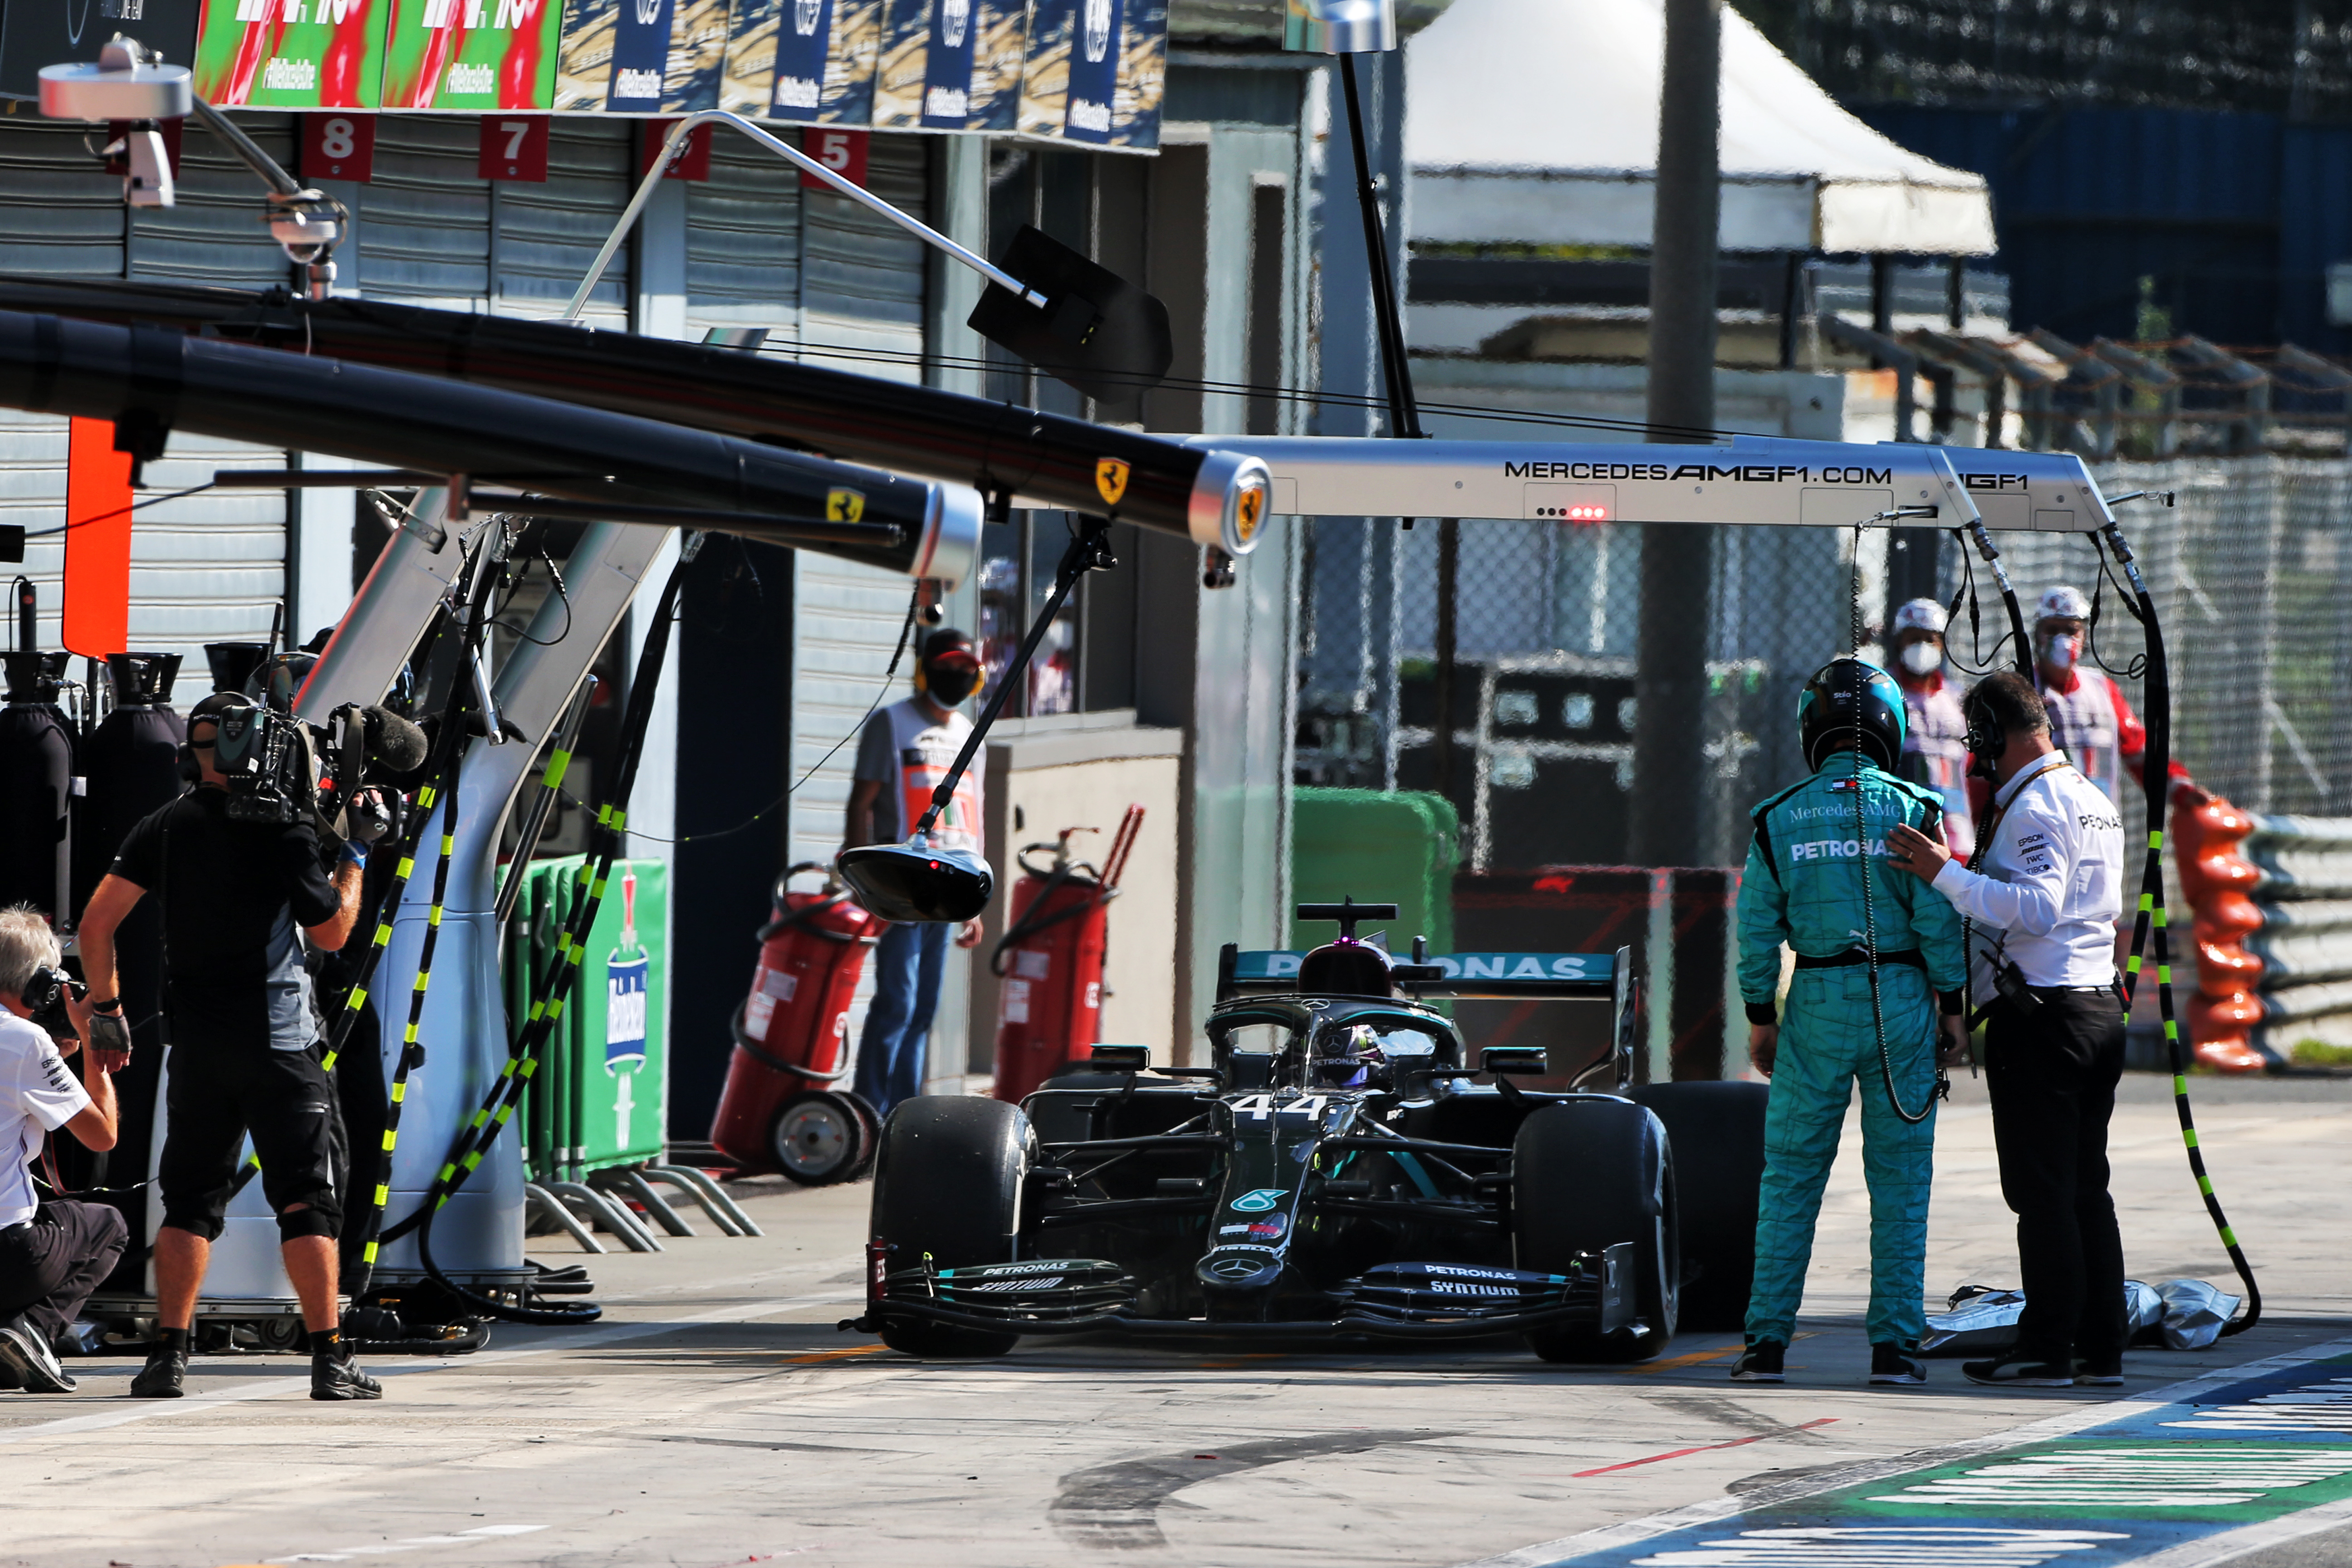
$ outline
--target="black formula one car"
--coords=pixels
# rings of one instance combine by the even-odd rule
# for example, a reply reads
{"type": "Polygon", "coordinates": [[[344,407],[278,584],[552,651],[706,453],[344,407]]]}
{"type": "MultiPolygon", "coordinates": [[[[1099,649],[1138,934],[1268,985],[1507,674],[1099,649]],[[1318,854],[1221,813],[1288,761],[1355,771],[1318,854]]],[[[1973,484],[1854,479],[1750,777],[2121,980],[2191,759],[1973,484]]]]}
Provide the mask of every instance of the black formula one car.
{"type": "Polygon", "coordinates": [[[1340,940],[1305,954],[1223,952],[1209,1067],[1150,1068],[1144,1047],[1097,1046],[1088,1070],[1055,1079],[1018,1106],[967,1096],[904,1101],[887,1123],[875,1179],[866,1316],[846,1324],[918,1356],[992,1356],[1011,1350],[1021,1335],[1108,1331],[1143,1337],[1367,1336],[1443,1341],[1517,1333],[1546,1361],[1629,1361],[1653,1357],[1684,1324],[1736,1331],[1748,1297],[1763,1147],[1765,1087],[1735,1081],[1633,1085],[1642,1005],[1627,954],[1465,954],[1402,963],[1353,935],[1358,920],[1395,918],[1393,905],[1300,905],[1299,919],[1339,921],[1340,940]],[[1474,1066],[1439,999],[1494,997],[1608,1004],[1613,1023],[1600,1055],[1570,1082],[1610,1075],[1606,1092],[1534,1092],[1511,1080],[1548,1071],[1543,1046],[1489,1047],[1474,1066]]]}

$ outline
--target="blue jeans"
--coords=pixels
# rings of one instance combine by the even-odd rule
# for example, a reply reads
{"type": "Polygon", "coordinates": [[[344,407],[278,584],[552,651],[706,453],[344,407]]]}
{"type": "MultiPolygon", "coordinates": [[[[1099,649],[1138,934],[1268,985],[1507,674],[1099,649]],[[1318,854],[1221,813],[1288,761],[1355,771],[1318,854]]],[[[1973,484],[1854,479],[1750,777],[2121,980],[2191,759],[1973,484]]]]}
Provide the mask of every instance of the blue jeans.
{"type": "Polygon", "coordinates": [[[875,991],[862,1034],[855,1077],[855,1089],[885,1119],[898,1101],[919,1095],[925,1072],[928,1036],[938,1000],[950,925],[944,923],[900,923],[890,925],[880,937],[874,954],[875,991]]]}

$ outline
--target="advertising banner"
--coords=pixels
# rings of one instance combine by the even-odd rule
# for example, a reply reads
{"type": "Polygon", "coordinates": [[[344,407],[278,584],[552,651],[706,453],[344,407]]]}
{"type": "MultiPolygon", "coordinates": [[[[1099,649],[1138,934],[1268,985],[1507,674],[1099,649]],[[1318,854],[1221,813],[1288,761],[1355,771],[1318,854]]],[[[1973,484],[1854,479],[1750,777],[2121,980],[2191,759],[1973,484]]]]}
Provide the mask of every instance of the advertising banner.
{"type": "Polygon", "coordinates": [[[552,102],[563,0],[377,0],[390,9],[383,73],[383,104],[386,109],[486,113],[505,110],[547,110],[552,102]]]}
{"type": "Polygon", "coordinates": [[[718,107],[719,77],[726,55],[729,26],[727,0],[572,0],[565,7],[552,105],[557,113],[677,114],[718,107]]]}
{"type": "Polygon", "coordinates": [[[734,0],[719,106],[748,116],[781,121],[864,126],[871,122],[884,0],[734,0]]]}
{"type": "Polygon", "coordinates": [[[202,0],[57,0],[38,5],[19,0],[0,5],[0,98],[38,98],[38,71],[46,66],[69,62],[97,62],[100,49],[119,32],[127,32],[161,52],[167,62],[184,64],[194,58],[202,0]]]}
{"type": "Polygon", "coordinates": [[[872,121],[874,128],[1010,132],[1014,128],[1029,9],[1025,0],[885,0],[880,58],[872,121]]]}
{"type": "Polygon", "coordinates": [[[292,109],[372,109],[380,105],[387,0],[204,0],[193,68],[194,91],[215,106],[292,109]]]}
{"type": "Polygon", "coordinates": [[[1166,0],[1034,0],[1016,128],[1024,137],[1069,141],[1100,147],[1156,151],[1164,91],[1167,16],[1166,0]]]}

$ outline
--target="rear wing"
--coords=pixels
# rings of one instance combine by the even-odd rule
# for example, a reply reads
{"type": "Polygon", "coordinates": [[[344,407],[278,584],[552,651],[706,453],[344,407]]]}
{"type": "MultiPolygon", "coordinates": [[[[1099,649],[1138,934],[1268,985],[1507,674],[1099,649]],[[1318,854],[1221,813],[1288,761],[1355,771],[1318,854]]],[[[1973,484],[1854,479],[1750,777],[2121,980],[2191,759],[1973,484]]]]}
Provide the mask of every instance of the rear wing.
{"type": "MultiPolygon", "coordinates": [[[[1641,1037],[1642,981],[1634,973],[1630,947],[1621,947],[1613,953],[1572,953],[1489,952],[1424,955],[1419,964],[1398,963],[1398,989],[1416,999],[1587,1001],[1610,1003],[1614,1022],[1611,1043],[1620,1088],[1632,1081],[1634,1053],[1641,1037]]],[[[1251,995],[1295,994],[1303,952],[1274,950],[1241,950],[1230,943],[1221,949],[1217,989],[1218,1002],[1251,995]]]]}

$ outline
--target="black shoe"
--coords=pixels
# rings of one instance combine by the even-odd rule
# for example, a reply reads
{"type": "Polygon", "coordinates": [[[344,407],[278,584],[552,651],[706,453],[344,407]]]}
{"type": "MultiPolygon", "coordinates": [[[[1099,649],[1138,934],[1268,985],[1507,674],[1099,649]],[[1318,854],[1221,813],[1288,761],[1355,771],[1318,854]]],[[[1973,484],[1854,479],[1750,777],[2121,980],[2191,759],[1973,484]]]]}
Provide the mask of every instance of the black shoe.
{"type": "Polygon", "coordinates": [[[174,1350],[160,1350],[152,1352],[141,1373],[135,1376],[131,1386],[131,1396],[142,1398],[178,1398],[184,1395],[184,1382],[187,1368],[187,1358],[184,1352],[174,1350]]]}
{"type": "Polygon", "coordinates": [[[315,1354],[312,1359],[310,1398],[320,1401],[375,1400],[382,1397],[383,1390],[380,1383],[362,1372],[349,1355],[315,1354]]]}
{"type": "Polygon", "coordinates": [[[1873,1384],[1924,1384],[1927,1379],[1924,1361],[1896,1343],[1874,1343],[1872,1350],[1872,1363],[1868,1382],[1873,1384]]]}
{"type": "Polygon", "coordinates": [[[2074,1384],[2077,1386],[2122,1386],[2125,1382],[2119,1352],[2105,1356],[2076,1359],[2074,1363],[2074,1384]]]}
{"type": "Polygon", "coordinates": [[[71,1393],[77,1388],[76,1380],[63,1371],[46,1335],[18,1314],[0,1321],[0,1362],[15,1373],[22,1390],[34,1393],[71,1393]]]}
{"type": "Polygon", "coordinates": [[[2036,1356],[2012,1352],[1994,1359],[1965,1363],[1962,1371],[1970,1381],[1982,1384],[2041,1388],[2063,1388],[2074,1386],[2075,1377],[2071,1363],[2052,1363],[2036,1356]]]}
{"type": "Polygon", "coordinates": [[[1730,1373],[1732,1381],[1753,1383],[1784,1383],[1783,1360],[1786,1347],[1779,1342],[1767,1339],[1749,1342],[1730,1373]]]}

